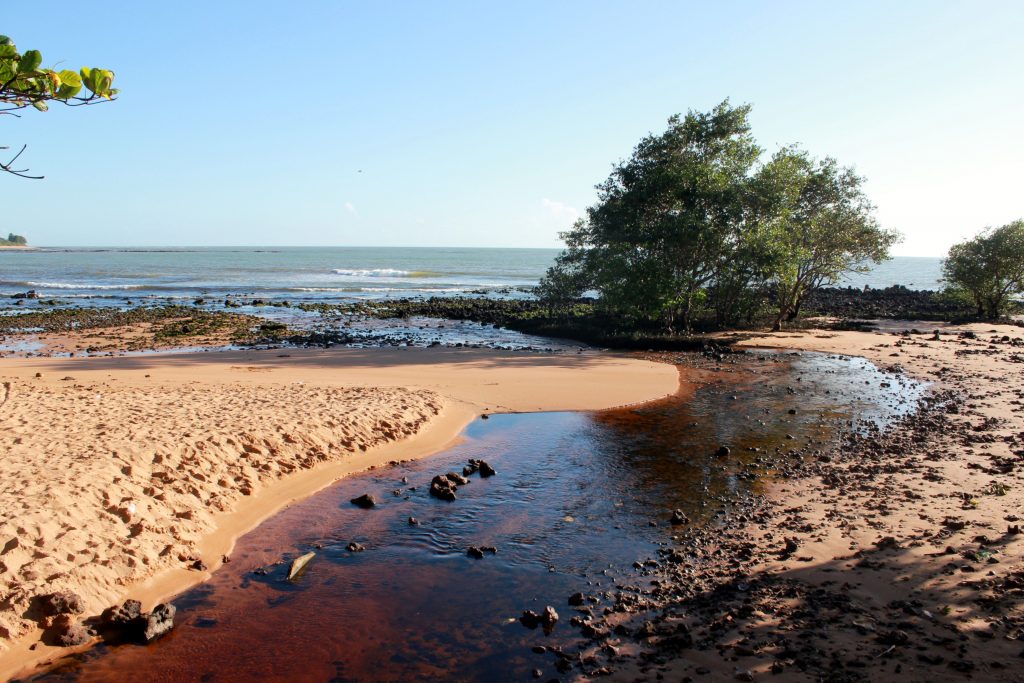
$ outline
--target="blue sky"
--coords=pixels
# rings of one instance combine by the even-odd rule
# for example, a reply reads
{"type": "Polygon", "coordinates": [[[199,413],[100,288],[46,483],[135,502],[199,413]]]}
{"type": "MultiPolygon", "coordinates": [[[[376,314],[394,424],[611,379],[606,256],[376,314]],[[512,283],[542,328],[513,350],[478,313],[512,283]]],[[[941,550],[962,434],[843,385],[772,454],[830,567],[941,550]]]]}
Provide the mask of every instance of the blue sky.
{"type": "Polygon", "coordinates": [[[647,132],[660,131],[672,113],[709,108],[725,98],[753,104],[754,134],[769,151],[791,142],[859,169],[883,224],[907,235],[898,255],[943,255],[950,244],[986,226],[1024,217],[1021,160],[1024,156],[1024,2],[514,2],[214,2],[136,3],[92,2],[7,3],[0,28],[23,49],[40,49],[48,66],[113,68],[123,95],[113,104],[0,118],[0,144],[29,146],[23,158],[45,181],[0,177],[4,225],[42,245],[289,245],[559,246],[557,235],[596,197],[593,189],[647,132]]]}

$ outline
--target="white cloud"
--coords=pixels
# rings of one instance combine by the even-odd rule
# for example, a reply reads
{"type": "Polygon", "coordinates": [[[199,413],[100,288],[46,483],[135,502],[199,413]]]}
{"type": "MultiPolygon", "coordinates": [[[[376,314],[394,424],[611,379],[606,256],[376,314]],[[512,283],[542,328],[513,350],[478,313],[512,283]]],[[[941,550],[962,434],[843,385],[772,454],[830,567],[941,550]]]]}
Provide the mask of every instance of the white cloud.
{"type": "Polygon", "coordinates": [[[354,205],[350,202],[346,201],[344,205],[345,210],[352,215],[359,215],[354,205]]]}
{"type": "Polygon", "coordinates": [[[561,222],[566,223],[566,229],[580,217],[580,212],[575,208],[564,203],[546,198],[542,198],[542,204],[549,214],[557,219],[561,222]]]}

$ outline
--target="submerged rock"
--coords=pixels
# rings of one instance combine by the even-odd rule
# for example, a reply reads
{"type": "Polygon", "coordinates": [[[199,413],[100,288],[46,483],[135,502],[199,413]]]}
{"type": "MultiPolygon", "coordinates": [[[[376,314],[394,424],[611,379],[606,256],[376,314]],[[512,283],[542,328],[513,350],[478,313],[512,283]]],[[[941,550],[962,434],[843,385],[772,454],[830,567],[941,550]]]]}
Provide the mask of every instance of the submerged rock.
{"type": "Polygon", "coordinates": [[[445,475],[436,475],[431,482],[430,491],[430,495],[444,500],[453,501],[456,499],[456,493],[457,485],[445,475]]]}
{"type": "Polygon", "coordinates": [[[369,494],[364,494],[356,498],[351,499],[351,503],[363,509],[368,509],[373,507],[377,504],[375,498],[369,494]]]}
{"type": "Polygon", "coordinates": [[[678,525],[687,524],[689,520],[686,514],[680,509],[673,510],[671,521],[670,519],[672,525],[678,525]]]}

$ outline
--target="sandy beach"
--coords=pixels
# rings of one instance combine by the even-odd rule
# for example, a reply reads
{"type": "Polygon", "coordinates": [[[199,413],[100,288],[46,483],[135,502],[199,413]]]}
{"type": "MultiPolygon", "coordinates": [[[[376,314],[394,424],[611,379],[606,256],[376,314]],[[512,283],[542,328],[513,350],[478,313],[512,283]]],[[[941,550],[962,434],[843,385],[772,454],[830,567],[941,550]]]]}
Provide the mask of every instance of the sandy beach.
{"type": "Polygon", "coordinates": [[[142,600],[146,608],[210,575],[230,553],[234,539],[292,501],[309,495],[345,475],[396,460],[423,457],[448,446],[471,419],[480,413],[555,410],[593,410],[646,401],[676,392],[679,377],[674,367],[610,354],[553,355],[454,349],[334,349],[330,350],[276,350],[117,357],[1,359],[4,460],[0,462],[2,571],[0,676],[7,677],[32,664],[66,651],[40,644],[40,622],[30,618],[34,596],[65,590],[79,595],[89,617],[129,597],[142,600]]]}

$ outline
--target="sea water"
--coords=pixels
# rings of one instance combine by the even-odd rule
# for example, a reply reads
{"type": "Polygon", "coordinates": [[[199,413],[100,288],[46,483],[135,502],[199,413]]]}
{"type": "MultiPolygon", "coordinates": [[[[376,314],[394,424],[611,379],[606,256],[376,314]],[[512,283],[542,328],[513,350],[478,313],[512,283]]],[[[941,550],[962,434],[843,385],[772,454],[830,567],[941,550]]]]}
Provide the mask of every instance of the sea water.
{"type": "MultiPolygon", "coordinates": [[[[235,296],[294,302],[352,301],[412,297],[479,295],[526,298],[560,251],[556,249],[310,247],[124,248],[45,248],[33,250],[0,250],[0,308],[12,305],[11,295],[34,289],[43,299],[58,299],[68,305],[123,306],[150,303],[186,303],[198,298],[214,300],[235,296]]],[[[899,283],[913,289],[940,289],[940,258],[898,257],[868,272],[844,278],[838,285],[879,288],[899,283]]]]}

